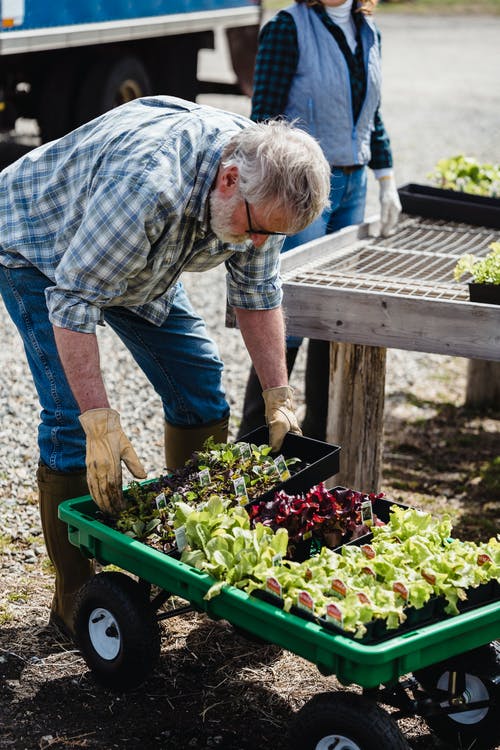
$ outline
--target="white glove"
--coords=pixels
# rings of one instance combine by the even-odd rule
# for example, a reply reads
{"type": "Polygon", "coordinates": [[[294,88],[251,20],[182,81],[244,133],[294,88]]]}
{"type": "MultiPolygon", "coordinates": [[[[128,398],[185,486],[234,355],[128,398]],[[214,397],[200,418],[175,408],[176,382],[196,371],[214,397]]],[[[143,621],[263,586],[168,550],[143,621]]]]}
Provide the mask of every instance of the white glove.
{"type": "Polygon", "coordinates": [[[394,175],[390,174],[379,178],[380,220],[380,233],[383,237],[387,237],[394,232],[402,208],[396,186],[394,175]]]}

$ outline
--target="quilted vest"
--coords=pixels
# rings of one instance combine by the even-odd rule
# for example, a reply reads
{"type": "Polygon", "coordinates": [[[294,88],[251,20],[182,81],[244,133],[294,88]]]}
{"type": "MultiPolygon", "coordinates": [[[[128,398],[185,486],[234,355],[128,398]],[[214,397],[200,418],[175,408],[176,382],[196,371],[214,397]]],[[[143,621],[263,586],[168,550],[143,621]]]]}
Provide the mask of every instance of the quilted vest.
{"type": "Polygon", "coordinates": [[[316,13],[303,4],[295,4],[284,9],[294,18],[297,30],[299,56],[298,67],[290,89],[288,100],[284,113],[288,120],[296,120],[296,126],[305,130],[318,140],[329,163],[336,166],[346,166],[356,164],[367,164],[371,158],[370,141],[375,113],[380,101],[381,77],[380,54],[377,34],[374,23],[369,17],[363,16],[361,36],[366,77],[366,95],[357,122],[353,118],[349,68],[342,50],[316,13]]]}

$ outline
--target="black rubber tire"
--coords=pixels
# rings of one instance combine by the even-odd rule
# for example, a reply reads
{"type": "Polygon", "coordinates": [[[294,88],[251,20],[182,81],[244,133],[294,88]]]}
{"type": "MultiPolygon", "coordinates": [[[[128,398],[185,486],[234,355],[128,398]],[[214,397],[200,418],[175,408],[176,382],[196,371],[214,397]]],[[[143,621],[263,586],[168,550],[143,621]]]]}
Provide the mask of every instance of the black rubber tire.
{"type": "Polygon", "coordinates": [[[139,686],[150,674],[158,662],[160,651],[160,632],[157,618],[144,591],[136,581],[121,572],[104,572],[93,577],[79,592],[75,609],[75,630],[77,641],[87,665],[98,683],[117,692],[126,692],[139,686]]]}
{"type": "Polygon", "coordinates": [[[76,110],[76,119],[78,124],[85,123],[115,107],[137,98],[150,95],[152,91],[150,80],[144,64],[137,57],[128,56],[116,58],[103,59],[93,64],[84,79],[77,97],[76,110]]]}
{"type": "Polygon", "coordinates": [[[337,692],[318,694],[302,707],[291,723],[286,750],[325,750],[336,747],[345,747],[351,750],[410,750],[410,747],[393,719],[375,703],[358,694],[337,692]]]}
{"type": "Polygon", "coordinates": [[[500,703],[500,684],[496,683],[500,674],[500,642],[494,642],[486,646],[481,647],[415,672],[414,675],[424,690],[430,692],[439,688],[446,689],[447,681],[447,672],[454,671],[465,676],[466,681],[465,700],[487,700],[492,704],[486,710],[478,709],[462,714],[449,715],[445,714],[425,717],[426,722],[431,730],[441,739],[450,744],[454,749],[472,747],[476,750],[491,750],[500,747],[500,722],[498,718],[498,707],[500,703]]]}

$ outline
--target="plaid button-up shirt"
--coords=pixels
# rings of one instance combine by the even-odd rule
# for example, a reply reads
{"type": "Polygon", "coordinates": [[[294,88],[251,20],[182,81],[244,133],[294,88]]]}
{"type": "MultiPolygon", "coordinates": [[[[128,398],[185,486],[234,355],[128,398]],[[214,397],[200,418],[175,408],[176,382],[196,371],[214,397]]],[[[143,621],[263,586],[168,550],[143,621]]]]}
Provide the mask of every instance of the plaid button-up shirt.
{"type": "MultiPolygon", "coordinates": [[[[280,11],[260,32],[258,53],[255,70],[251,119],[255,121],[263,121],[280,115],[285,111],[291,84],[296,72],[299,56],[296,26],[292,16],[285,11],[280,11]]],[[[366,72],[364,68],[362,44],[358,32],[356,51],[352,53],[342,31],[331,19],[323,6],[312,6],[310,10],[317,13],[338,44],[346,59],[350,74],[351,94],[354,122],[356,122],[365,96],[366,84],[366,72]]],[[[368,165],[373,169],[390,169],[393,165],[390,143],[379,109],[374,118],[374,128],[371,135],[371,159],[368,165]]],[[[359,13],[352,13],[355,23],[358,28],[362,18],[359,13]]]]}
{"type": "Polygon", "coordinates": [[[283,239],[272,237],[258,250],[249,241],[238,245],[219,242],[210,227],[208,201],[218,170],[222,151],[232,135],[250,124],[248,118],[168,97],[150,97],[118,107],[62,138],[33,150],[0,173],[0,263],[9,267],[35,266],[54,283],[45,291],[50,320],[58,326],[82,332],[93,332],[100,319],[102,307],[124,305],[154,324],[160,325],[166,318],[174,293],[174,286],[182,271],[205,271],[225,261],[227,272],[228,301],[231,306],[252,309],[270,309],[279,306],[282,295],[279,274],[279,253],[283,239]]]}

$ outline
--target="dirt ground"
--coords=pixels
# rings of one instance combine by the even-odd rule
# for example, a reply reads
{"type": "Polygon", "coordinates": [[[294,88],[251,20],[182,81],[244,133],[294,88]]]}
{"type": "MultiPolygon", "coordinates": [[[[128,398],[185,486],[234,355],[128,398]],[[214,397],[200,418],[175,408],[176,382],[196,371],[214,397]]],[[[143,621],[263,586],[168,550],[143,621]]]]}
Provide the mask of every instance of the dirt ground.
{"type": "MultiPolygon", "coordinates": [[[[236,634],[228,623],[212,621],[197,612],[167,621],[163,628],[160,663],[143,686],[133,692],[113,694],[97,685],[75,646],[46,625],[52,586],[52,574],[45,554],[26,559],[22,573],[2,574],[0,618],[0,749],[5,750],[43,750],[53,748],[96,750],[157,748],[247,750],[286,748],[286,733],[295,711],[319,692],[337,690],[360,691],[356,686],[342,687],[334,678],[321,676],[315,666],[274,646],[255,644],[236,634]]],[[[387,399],[383,465],[384,491],[389,498],[453,516],[455,536],[480,541],[498,532],[500,513],[500,411],[468,412],[463,405],[466,375],[465,362],[443,358],[443,363],[425,370],[387,399]]],[[[464,149],[485,161],[498,145],[498,89],[491,87],[488,98],[466,74],[459,82],[453,102],[444,103],[439,88],[441,67],[433,67],[434,56],[422,52],[442,46],[443,62],[451,77],[458,76],[462,57],[450,58],[440,41],[442,30],[450,24],[463,31],[465,56],[484,69],[478,77],[491,76],[492,44],[497,20],[437,19],[435,24],[402,16],[381,18],[385,38],[384,59],[390,93],[386,110],[399,160],[398,183],[421,180],[439,157],[449,155],[445,144],[464,143],[464,149]],[[405,66],[417,66],[421,73],[417,80],[407,76],[405,66]],[[421,173],[415,174],[415,152],[422,156],[421,173]],[[408,30],[404,39],[399,35],[405,23],[408,30]],[[413,122],[408,130],[397,123],[413,122]],[[482,49],[472,48],[475,38],[482,49]]],[[[444,744],[431,734],[424,721],[410,716],[397,721],[412,750],[444,750],[444,744]]],[[[34,494],[26,502],[35,504],[34,494]]]]}

